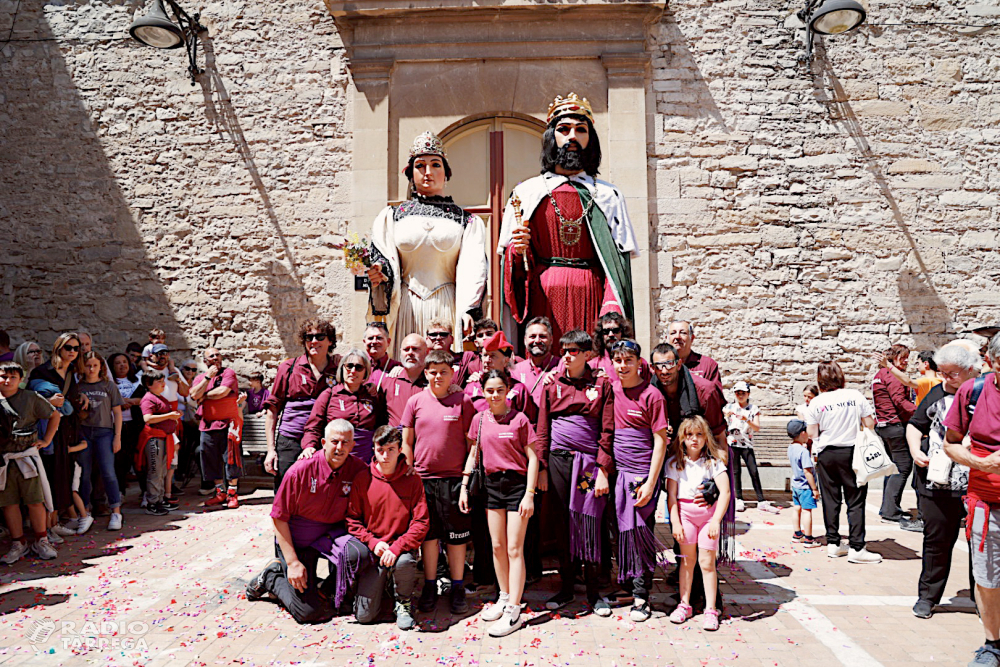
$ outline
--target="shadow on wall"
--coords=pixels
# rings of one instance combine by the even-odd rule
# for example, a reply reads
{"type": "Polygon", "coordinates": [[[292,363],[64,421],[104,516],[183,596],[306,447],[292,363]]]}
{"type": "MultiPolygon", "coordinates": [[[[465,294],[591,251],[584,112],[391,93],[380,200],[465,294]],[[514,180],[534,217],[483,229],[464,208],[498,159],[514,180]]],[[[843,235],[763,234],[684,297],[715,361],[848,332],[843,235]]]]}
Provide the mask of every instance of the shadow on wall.
{"type": "MultiPolygon", "coordinates": [[[[149,327],[164,328],[171,344],[180,347],[185,340],[138,225],[139,213],[133,214],[120,188],[63,53],[43,13],[42,3],[22,3],[17,18],[17,36],[0,53],[0,202],[0,307],[2,326],[17,340],[36,340],[46,349],[60,332],[83,328],[95,334],[95,348],[102,353],[123,350],[129,340],[146,344],[149,327]]],[[[83,47],[64,47],[71,58],[80,55],[81,64],[90,57],[83,47]]],[[[145,242],[156,243],[158,238],[151,236],[145,242]]]]}
{"type": "Polygon", "coordinates": [[[286,353],[297,354],[301,344],[298,338],[298,326],[306,319],[317,316],[317,308],[305,292],[294,254],[281,227],[266,186],[260,174],[224,81],[217,68],[213,41],[206,32],[201,34],[201,44],[205,62],[205,72],[198,79],[204,97],[206,118],[214,130],[232,142],[250,177],[275,238],[279,241],[284,258],[274,258],[266,268],[260,267],[267,275],[268,284],[267,291],[272,315],[286,353]]]}
{"type": "Polygon", "coordinates": [[[942,343],[942,336],[951,332],[951,313],[934,286],[931,270],[910,231],[903,214],[875,154],[871,148],[862,126],[848,101],[848,96],[826,57],[822,42],[818,40],[812,70],[816,98],[829,109],[831,121],[845,131],[854,142],[866,169],[872,176],[879,192],[885,201],[899,230],[911,250],[910,258],[897,274],[897,287],[902,310],[917,349],[932,349],[942,343]]]}

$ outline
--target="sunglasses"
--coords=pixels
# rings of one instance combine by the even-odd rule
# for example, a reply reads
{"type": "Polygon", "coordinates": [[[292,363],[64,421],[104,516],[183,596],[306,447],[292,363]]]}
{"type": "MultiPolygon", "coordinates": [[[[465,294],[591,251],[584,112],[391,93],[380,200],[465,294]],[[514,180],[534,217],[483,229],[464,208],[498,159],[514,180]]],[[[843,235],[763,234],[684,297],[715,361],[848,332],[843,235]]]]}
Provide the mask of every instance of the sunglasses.
{"type": "Polygon", "coordinates": [[[386,322],[376,321],[366,323],[367,328],[376,328],[388,332],[388,328],[386,322]]]}
{"type": "Polygon", "coordinates": [[[623,340],[615,343],[612,349],[615,353],[622,351],[628,352],[638,357],[640,353],[640,348],[636,343],[630,340],[623,340]]]}
{"type": "Polygon", "coordinates": [[[81,345],[64,345],[62,349],[64,350],[73,352],[78,351],[81,349],[81,345]]]}
{"type": "Polygon", "coordinates": [[[41,355],[43,351],[39,350],[30,350],[26,353],[29,355],[41,355]]]}
{"type": "Polygon", "coordinates": [[[651,365],[657,369],[664,370],[676,367],[680,363],[676,360],[671,360],[667,361],[656,362],[651,365]]]}
{"type": "Polygon", "coordinates": [[[621,335],[623,330],[622,327],[608,327],[601,330],[604,335],[612,334],[621,335]]]}
{"type": "Polygon", "coordinates": [[[197,369],[196,368],[184,367],[183,369],[182,367],[182,372],[196,372],[197,369]]]}
{"type": "Polygon", "coordinates": [[[452,334],[449,332],[430,332],[426,334],[426,338],[441,339],[446,338],[452,334]]]}
{"type": "Polygon", "coordinates": [[[343,365],[343,368],[348,371],[358,372],[362,372],[365,370],[365,366],[362,364],[348,363],[343,365]]]}
{"type": "Polygon", "coordinates": [[[315,341],[319,342],[326,341],[328,338],[327,334],[323,333],[319,333],[313,334],[308,333],[304,335],[304,340],[309,341],[315,341]]]}
{"type": "Polygon", "coordinates": [[[577,348],[572,348],[562,347],[563,354],[568,354],[571,356],[576,357],[584,351],[577,348]]]}

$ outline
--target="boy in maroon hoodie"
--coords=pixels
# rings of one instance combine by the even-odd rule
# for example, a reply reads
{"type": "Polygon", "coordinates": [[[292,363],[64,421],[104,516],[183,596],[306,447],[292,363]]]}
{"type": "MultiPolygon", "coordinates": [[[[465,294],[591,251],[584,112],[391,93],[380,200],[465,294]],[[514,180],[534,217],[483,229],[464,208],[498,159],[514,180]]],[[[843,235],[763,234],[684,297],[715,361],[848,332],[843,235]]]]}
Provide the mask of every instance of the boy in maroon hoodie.
{"type": "Polygon", "coordinates": [[[401,456],[402,434],[397,428],[385,425],[378,428],[374,435],[374,456],[370,466],[371,477],[352,486],[346,520],[349,533],[364,545],[369,554],[360,561],[370,564],[357,573],[357,589],[355,601],[355,616],[360,624],[372,623],[378,618],[387,578],[392,575],[397,627],[402,630],[411,630],[415,624],[411,609],[411,598],[418,580],[417,551],[426,536],[429,526],[429,515],[422,481],[418,475],[408,475],[409,467],[405,457],[401,456]]]}

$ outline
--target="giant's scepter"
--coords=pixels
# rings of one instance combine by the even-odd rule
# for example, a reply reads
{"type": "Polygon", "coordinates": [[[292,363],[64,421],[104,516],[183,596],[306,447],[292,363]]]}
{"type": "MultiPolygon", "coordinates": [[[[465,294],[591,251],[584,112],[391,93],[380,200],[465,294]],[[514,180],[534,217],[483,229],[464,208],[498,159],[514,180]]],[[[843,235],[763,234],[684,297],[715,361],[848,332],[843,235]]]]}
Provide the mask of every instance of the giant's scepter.
{"type": "MultiPolygon", "coordinates": [[[[528,225],[523,222],[521,210],[521,201],[516,193],[512,193],[510,200],[510,203],[514,210],[515,218],[518,226],[528,228],[528,225]]],[[[527,257],[528,248],[525,248],[522,252],[522,254],[525,272],[529,272],[529,263],[527,257]]]]}

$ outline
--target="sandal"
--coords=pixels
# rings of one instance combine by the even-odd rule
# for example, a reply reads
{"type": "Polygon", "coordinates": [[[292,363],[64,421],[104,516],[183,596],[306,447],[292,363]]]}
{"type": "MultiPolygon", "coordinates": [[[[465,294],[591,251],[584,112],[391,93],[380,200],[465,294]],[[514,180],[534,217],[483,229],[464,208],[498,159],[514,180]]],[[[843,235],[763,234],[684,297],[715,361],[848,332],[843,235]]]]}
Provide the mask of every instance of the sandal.
{"type": "Polygon", "coordinates": [[[703,630],[708,631],[715,631],[719,629],[719,621],[720,611],[717,609],[706,609],[704,613],[703,630]]]}
{"type": "Polygon", "coordinates": [[[680,624],[691,618],[693,614],[693,610],[691,606],[682,602],[675,609],[669,616],[670,621],[675,624],[680,624]]]}

